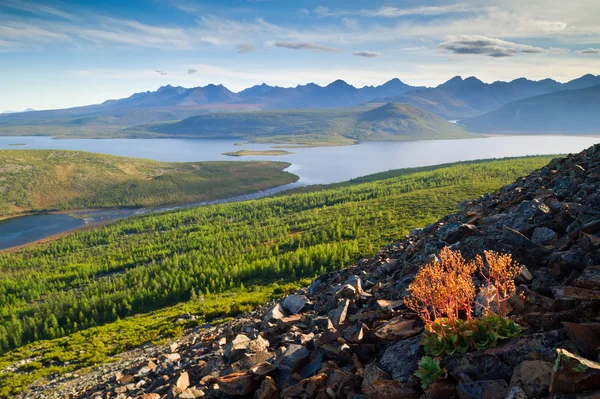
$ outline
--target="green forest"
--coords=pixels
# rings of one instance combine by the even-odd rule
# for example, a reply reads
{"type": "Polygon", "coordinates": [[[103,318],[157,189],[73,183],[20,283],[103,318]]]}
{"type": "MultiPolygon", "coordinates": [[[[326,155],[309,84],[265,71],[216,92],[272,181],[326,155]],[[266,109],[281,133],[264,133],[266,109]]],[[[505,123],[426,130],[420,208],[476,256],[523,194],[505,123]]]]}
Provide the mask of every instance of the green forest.
{"type": "Polygon", "coordinates": [[[107,359],[102,357],[173,332],[173,322],[181,309],[202,315],[207,320],[217,316],[238,314],[282,291],[281,286],[290,283],[292,288],[303,279],[351,265],[359,257],[374,254],[381,246],[399,239],[413,228],[423,226],[456,209],[458,203],[496,189],[548,163],[551,157],[528,157],[501,160],[468,162],[432,167],[391,171],[340,184],[305,189],[286,195],[244,202],[208,206],[128,219],[110,225],[76,233],[56,241],[0,255],[0,349],[4,354],[0,359],[0,368],[44,347],[50,363],[37,363],[17,372],[0,374],[0,395],[13,393],[27,381],[50,372],[70,370],[107,359]],[[95,356],[73,359],[73,341],[84,345],[90,330],[94,336],[107,335],[102,345],[109,345],[111,339],[120,341],[110,350],[93,349],[95,356]],[[156,311],[167,312],[165,317],[149,322],[142,314],[156,311]],[[140,328],[141,323],[126,324],[132,320],[146,320],[147,326],[140,328]],[[69,344],[59,338],[70,335],[75,338],[69,344]],[[118,339],[110,332],[119,325],[118,339]],[[69,359],[68,366],[55,359],[64,359],[69,359]]]}

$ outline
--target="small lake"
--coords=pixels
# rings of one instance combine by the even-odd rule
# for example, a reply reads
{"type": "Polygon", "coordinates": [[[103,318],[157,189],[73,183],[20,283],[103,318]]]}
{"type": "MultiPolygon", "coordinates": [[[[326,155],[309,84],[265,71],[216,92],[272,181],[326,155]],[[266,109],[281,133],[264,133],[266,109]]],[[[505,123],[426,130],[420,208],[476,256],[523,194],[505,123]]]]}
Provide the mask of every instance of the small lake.
{"type": "MultiPolygon", "coordinates": [[[[272,149],[272,145],[258,144],[234,145],[240,140],[144,139],[118,139],[104,140],[82,139],[54,139],[47,137],[0,137],[0,149],[58,149],[77,150],[174,162],[252,160],[265,160],[284,161],[293,164],[287,170],[301,177],[297,185],[324,184],[345,181],[349,179],[392,169],[433,165],[459,161],[493,158],[578,152],[600,141],[600,137],[578,136],[500,136],[476,139],[397,142],[370,142],[352,146],[332,147],[300,148],[289,149],[293,154],[282,156],[254,156],[238,158],[225,156],[221,153],[243,149],[260,150],[272,149]]],[[[75,218],[65,215],[38,215],[22,217],[0,222],[0,249],[20,245],[81,226],[86,222],[118,218],[155,210],[127,210],[109,211],[105,210],[75,218]]],[[[248,198],[256,198],[272,193],[268,191],[248,198]]],[[[242,200],[247,198],[233,198],[229,200],[242,200]]]]}

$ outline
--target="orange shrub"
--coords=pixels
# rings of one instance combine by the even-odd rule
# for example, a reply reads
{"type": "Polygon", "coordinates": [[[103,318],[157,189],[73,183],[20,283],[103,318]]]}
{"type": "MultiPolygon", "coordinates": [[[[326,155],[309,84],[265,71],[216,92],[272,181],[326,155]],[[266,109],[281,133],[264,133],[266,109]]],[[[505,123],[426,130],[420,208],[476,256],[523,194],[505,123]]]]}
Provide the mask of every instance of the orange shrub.
{"type": "MultiPolygon", "coordinates": [[[[456,320],[463,316],[470,322],[472,316],[474,302],[477,293],[473,281],[474,271],[479,270],[485,281],[487,287],[491,287],[495,293],[493,299],[497,304],[497,309],[501,309],[500,303],[509,299],[516,291],[514,280],[521,270],[520,266],[513,261],[511,255],[484,251],[485,260],[480,255],[471,261],[466,261],[459,251],[443,248],[440,253],[438,259],[422,267],[409,287],[409,295],[405,300],[405,304],[417,313],[424,322],[429,331],[436,320],[446,318],[449,325],[454,327],[456,320]]],[[[489,299],[487,304],[478,304],[490,312],[489,299]]]]}

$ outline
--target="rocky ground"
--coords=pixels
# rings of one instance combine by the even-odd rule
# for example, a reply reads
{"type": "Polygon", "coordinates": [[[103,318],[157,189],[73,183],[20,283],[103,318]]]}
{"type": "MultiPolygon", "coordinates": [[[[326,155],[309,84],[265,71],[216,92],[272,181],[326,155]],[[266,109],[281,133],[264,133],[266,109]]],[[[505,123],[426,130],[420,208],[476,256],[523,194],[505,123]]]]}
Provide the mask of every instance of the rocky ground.
{"type": "Polygon", "coordinates": [[[221,326],[198,330],[167,347],[147,347],[126,355],[126,360],[104,368],[94,374],[60,381],[55,391],[30,391],[23,397],[122,398],[211,398],[254,397],[260,399],[291,398],[482,398],[600,398],[600,144],[579,154],[555,160],[540,170],[476,201],[461,204],[461,210],[385,248],[374,258],[362,260],[355,266],[319,277],[307,288],[221,326]],[[447,356],[441,361],[449,376],[423,390],[413,374],[423,353],[420,343],[424,324],[402,303],[405,291],[420,266],[432,259],[445,246],[460,250],[468,258],[487,250],[511,253],[515,260],[526,267],[517,278],[518,292],[510,301],[512,319],[523,326],[524,333],[487,350],[447,356]]]}

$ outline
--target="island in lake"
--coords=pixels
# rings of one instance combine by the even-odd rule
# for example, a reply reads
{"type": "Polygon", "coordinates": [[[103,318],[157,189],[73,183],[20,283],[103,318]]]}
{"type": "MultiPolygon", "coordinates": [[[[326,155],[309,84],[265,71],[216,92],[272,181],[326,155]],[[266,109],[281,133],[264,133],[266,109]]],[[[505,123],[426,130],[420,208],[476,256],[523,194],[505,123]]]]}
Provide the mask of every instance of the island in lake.
{"type": "Polygon", "coordinates": [[[221,153],[223,154],[221,155],[237,157],[250,156],[277,156],[290,155],[294,153],[283,150],[239,150],[237,151],[221,153]]]}

